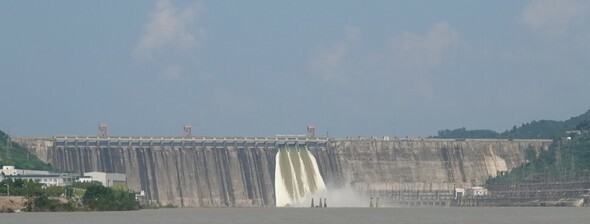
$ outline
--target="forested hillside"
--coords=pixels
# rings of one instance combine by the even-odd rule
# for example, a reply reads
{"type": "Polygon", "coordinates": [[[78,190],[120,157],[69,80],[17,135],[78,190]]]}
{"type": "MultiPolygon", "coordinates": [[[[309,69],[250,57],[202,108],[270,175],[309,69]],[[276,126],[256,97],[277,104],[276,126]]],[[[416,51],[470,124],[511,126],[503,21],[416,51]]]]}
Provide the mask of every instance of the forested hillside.
{"type": "Polygon", "coordinates": [[[586,181],[590,181],[590,135],[588,130],[570,134],[566,137],[555,139],[549,150],[542,152],[538,154],[534,151],[527,153],[527,157],[528,163],[514,169],[505,175],[493,178],[488,181],[488,185],[509,184],[527,182],[555,182],[586,181]]]}
{"type": "Polygon", "coordinates": [[[25,150],[22,146],[14,142],[6,142],[10,138],[5,132],[0,131],[0,167],[6,165],[12,165],[19,169],[47,170],[50,170],[50,166],[44,163],[40,160],[34,155],[25,150]]]}
{"type": "Polygon", "coordinates": [[[447,129],[438,131],[438,135],[433,138],[496,138],[529,139],[552,139],[564,135],[565,132],[572,130],[583,129],[590,126],[590,110],[583,114],[564,121],[544,120],[533,121],[528,123],[523,124],[519,127],[515,126],[511,129],[500,133],[490,130],[467,130],[464,128],[460,128],[452,130],[447,129]]]}
{"type": "Polygon", "coordinates": [[[526,182],[562,182],[582,180],[586,180],[590,181],[590,110],[585,113],[564,121],[544,120],[533,121],[500,133],[490,130],[468,130],[464,128],[460,128],[452,130],[440,130],[435,138],[491,138],[514,139],[553,139],[554,141],[549,150],[538,153],[533,150],[527,152],[527,163],[514,169],[506,175],[496,177],[489,180],[488,185],[508,184],[526,182]]]}
{"type": "Polygon", "coordinates": [[[533,151],[527,152],[527,159],[529,162],[519,167],[514,169],[506,175],[496,177],[489,180],[487,184],[491,186],[496,185],[529,182],[560,182],[583,181],[590,181],[590,119],[589,112],[565,121],[542,121],[532,122],[501,134],[505,136],[510,136],[516,138],[532,138],[540,136],[543,138],[552,138],[554,141],[549,150],[537,153],[533,151]]]}

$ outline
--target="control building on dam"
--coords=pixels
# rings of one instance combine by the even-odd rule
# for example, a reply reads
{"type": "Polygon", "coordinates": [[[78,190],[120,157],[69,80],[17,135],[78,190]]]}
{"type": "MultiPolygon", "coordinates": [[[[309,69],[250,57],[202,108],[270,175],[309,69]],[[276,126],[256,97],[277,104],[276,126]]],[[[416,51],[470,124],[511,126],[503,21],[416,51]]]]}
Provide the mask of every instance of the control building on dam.
{"type": "MultiPolygon", "coordinates": [[[[525,150],[547,150],[552,140],[548,140],[460,139],[404,139],[368,138],[340,139],[297,136],[267,137],[119,137],[99,135],[95,136],[60,136],[44,138],[13,138],[19,143],[35,154],[43,161],[62,171],[81,173],[94,171],[126,174],[129,188],[135,191],[144,190],[148,201],[187,207],[256,207],[277,206],[276,180],[277,154],[280,150],[306,149],[311,154],[328,191],[348,185],[360,193],[373,192],[427,191],[451,191],[455,187],[469,187],[484,184],[486,179],[525,163],[525,150]]],[[[282,173],[281,178],[291,174],[282,173]]],[[[303,175],[296,172],[291,175],[303,175]]],[[[294,186],[298,184],[289,182],[294,186]]]]}

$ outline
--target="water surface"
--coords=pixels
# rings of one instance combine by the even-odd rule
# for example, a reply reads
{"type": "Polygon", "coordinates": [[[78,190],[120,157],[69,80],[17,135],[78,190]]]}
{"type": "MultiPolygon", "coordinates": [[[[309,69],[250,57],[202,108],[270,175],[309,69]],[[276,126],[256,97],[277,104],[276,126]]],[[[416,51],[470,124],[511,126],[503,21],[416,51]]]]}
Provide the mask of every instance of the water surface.
{"type": "Polygon", "coordinates": [[[353,224],[364,223],[414,223],[418,224],[439,223],[479,223],[483,224],[514,223],[532,223],[543,224],[566,223],[590,223],[590,208],[527,207],[529,208],[511,207],[487,208],[440,208],[380,208],[376,209],[362,208],[327,208],[323,209],[299,208],[190,208],[145,210],[125,212],[114,212],[24,213],[0,214],[0,224],[25,223],[54,224],[97,224],[110,223],[165,224],[206,223],[210,224],[221,223],[242,223],[246,224],[273,223],[287,224],[292,223],[313,223],[324,224],[349,223],[353,224]]]}

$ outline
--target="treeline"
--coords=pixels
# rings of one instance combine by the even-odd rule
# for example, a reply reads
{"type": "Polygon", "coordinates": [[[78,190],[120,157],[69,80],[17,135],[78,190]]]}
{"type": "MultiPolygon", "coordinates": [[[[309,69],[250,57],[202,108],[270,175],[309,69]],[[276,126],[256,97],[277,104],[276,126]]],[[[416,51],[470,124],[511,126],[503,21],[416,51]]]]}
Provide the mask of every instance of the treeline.
{"type": "Polygon", "coordinates": [[[57,199],[52,198],[62,196],[67,190],[63,187],[48,187],[44,188],[40,183],[33,181],[17,179],[15,180],[8,178],[0,182],[0,194],[8,196],[22,196],[26,198],[25,211],[31,212],[58,211],[74,211],[76,207],[75,203],[69,201],[65,203],[57,199]]]}
{"type": "Polygon", "coordinates": [[[515,126],[511,129],[501,133],[491,130],[467,130],[465,127],[452,130],[447,129],[438,131],[438,135],[432,138],[496,138],[519,139],[553,139],[563,135],[566,131],[575,130],[582,130],[590,128],[590,110],[579,116],[573,117],[564,121],[544,120],[534,121],[523,124],[519,127],[515,126]]]}
{"type": "Polygon", "coordinates": [[[136,210],[141,208],[135,197],[135,193],[129,191],[122,188],[111,188],[102,186],[100,183],[77,183],[71,186],[53,186],[45,187],[38,182],[18,179],[14,180],[8,178],[0,182],[0,195],[21,196],[25,197],[27,201],[25,204],[25,211],[32,212],[63,211],[115,211],[136,210]]]}
{"type": "Polygon", "coordinates": [[[483,138],[498,138],[499,136],[500,135],[496,132],[491,130],[468,130],[467,131],[465,127],[452,130],[447,129],[438,131],[438,136],[437,134],[436,138],[457,138],[455,139],[462,138],[476,139],[483,138]]]}

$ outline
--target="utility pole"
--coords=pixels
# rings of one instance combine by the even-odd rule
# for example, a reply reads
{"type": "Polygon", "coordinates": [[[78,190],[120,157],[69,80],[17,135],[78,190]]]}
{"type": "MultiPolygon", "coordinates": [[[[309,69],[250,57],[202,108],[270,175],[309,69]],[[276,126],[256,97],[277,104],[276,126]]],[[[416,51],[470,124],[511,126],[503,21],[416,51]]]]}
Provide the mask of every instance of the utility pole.
{"type": "Polygon", "coordinates": [[[574,156],[573,154],[569,154],[570,160],[571,158],[571,164],[570,162],[571,168],[570,173],[571,177],[570,180],[573,180],[575,177],[575,165],[574,156]]]}
{"type": "Polygon", "coordinates": [[[8,161],[12,160],[11,159],[11,155],[10,152],[12,145],[12,144],[9,133],[6,133],[6,141],[5,158],[6,156],[5,160],[8,161]]]}
{"type": "Polygon", "coordinates": [[[556,156],[556,163],[557,175],[556,179],[559,180],[561,175],[562,176],[563,176],[562,171],[563,173],[563,170],[561,162],[561,139],[558,139],[557,142],[557,152],[555,156],[556,156]]]}

